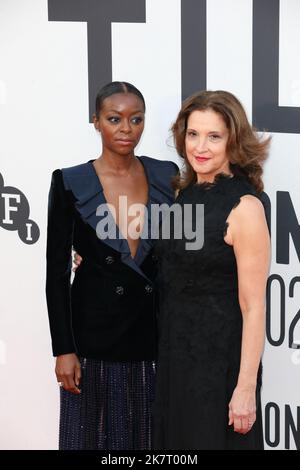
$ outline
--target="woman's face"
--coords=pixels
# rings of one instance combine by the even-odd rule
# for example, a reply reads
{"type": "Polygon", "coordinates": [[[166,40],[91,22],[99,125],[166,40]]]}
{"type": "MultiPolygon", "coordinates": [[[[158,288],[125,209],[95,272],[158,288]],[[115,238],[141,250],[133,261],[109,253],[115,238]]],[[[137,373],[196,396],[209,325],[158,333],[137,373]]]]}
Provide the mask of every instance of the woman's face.
{"type": "Polygon", "coordinates": [[[143,103],[139,97],[131,93],[117,93],[104,99],[98,118],[94,115],[94,124],[96,129],[100,131],[102,139],[103,151],[108,151],[114,154],[126,156],[134,153],[134,149],[137,145],[139,141],[144,128],[144,115],[145,115],[143,103]]]}
{"type": "Polygon", "coordinates": [[[208,109],[206,110],[196,110],[191,113],[188,119],[185,141],[185,147],[187,159],[196,173],[198,182],[213,182],[216,175],[222,172],[230,175],[230,168],[229,159],[227,155],[227,144],[229,136],[229,132],[221,115],[213,110],[208,109]]]}

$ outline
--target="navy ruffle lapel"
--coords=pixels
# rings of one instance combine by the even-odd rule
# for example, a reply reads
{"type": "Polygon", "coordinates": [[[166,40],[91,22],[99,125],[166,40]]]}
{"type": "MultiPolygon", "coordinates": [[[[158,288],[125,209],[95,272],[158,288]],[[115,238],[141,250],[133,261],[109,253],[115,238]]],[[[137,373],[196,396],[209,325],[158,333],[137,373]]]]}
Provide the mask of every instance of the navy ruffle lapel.
{"type": "Polygon", "coordinates": [[[159,220],[152,220],[151,214],[154,205],[166,204],[168,207],[174,203],[174,191],[171,186],[171,179],[177,173],[178,169],[176,165],[169,162],[165,162],[144,156],[139,157],[139,159],[143,165],[147,177],[149,192],[147,206],[147,216],[136,255],[135,260],[139,266],[143,262],[153,247],[156,240],[151,237],[151,234],[158,234],[158,229],[163,215],[159,213],[159,220]]]}
{"type": "Polygon", "coordinates": [[[97,232],[97,225],[101,220],[106,219],[110,222],[109,226],[113,228],[112,238],[104,238],[102,241],[117,251],[127,253],[129,250],[128,244],[120,232],[108,208],[103,191],[103,188],[91,161],[87,163],[70,168],[66,168],[62,170],[64,182],[66,190],[71,190],[76,200],[75,205],[83,220],[87,223],[97,232]],[[101,215],[97,214],[97,210],[101,205],[101,215]]]}
{"type": "Polygon", "coordinates": [[[147,278],[139,266],[131,256],[129,246],[127,241],[123,236],[118,227],[107,205],[103,191],[103,188],[97,174],[91,161],[74,167],[62,169],[64,184],[66,190],[71,190],[75,198],[75,206],[84,222],[89,224],[97,234],[97,227],[98,223],[105,219],[109,221],[109,225],[112,229],[112,233],[108,233],[106,238],[102,238],[98,237],[101,241],[121,254],[121,261],[129,266],[145,278],[147,278]],[[97,214],[97,210],[101,205],[101,215],[97,214]]]}
{"type": "MultiPolygon", "coordinates": [[[[99,238],[102,242],[121,253],[121,260],[141,275],[147,279],[140,267],[143,262],[151,250],[155,241],[151,236],[159,228],[152,225],[158,222],[151,220],[151,209],[153,205],[167,204],[169,207],[174,201],[174,192],[171,187],[171,179],[176,173],[179,170],[175,164],[168,162],[164,162],[143,156],[139,158],[144,168],[148,183],[147,217],[139,244],[137,252],[134,259],[132,258],[127,240],[123,236],[115,222],[114,218],[108,208],[101,183],[93,165],[92,161],[73,167],[62,169],[64,183],[66,190],[70,190],[73,194],[75,198],[75,206],[84,222],[88,223],[97,233],[97,226],[101,220],[109,220],[112,231],[111,236],[104,238],[99,238]],[[100,205],[102,209],[101,215],[97,214],[97,210],[100,205]],[[106,205],[107,210],[104,210],[106,205]]],[[[161,221],[161,213],[159,221],[161,221]]]]}

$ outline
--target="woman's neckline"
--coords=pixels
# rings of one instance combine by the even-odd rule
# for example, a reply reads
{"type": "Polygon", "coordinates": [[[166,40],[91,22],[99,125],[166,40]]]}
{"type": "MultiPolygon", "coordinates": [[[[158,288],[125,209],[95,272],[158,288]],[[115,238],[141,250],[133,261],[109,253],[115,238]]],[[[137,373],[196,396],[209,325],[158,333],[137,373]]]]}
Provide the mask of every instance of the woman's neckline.
{"type": "Polygon", "coordinates": [[[196,181],[195,186],[200,187],[205,189],[209,189],[215,186],[219,183],[223,181],[227,181],[232,180],[236,177],[235,176],[234,174],[229,174],[222,172],[216,174],[213,181],[212,182],[206,181],[197,182],[196,181]]]}

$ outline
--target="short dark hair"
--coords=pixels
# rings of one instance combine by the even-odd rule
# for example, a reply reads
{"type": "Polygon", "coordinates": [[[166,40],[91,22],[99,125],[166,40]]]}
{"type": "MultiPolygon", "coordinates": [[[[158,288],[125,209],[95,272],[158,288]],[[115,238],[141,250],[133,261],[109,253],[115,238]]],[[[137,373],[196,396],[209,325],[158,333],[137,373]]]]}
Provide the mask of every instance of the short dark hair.
{"type": "Polygon", "coordinates": [[[144,98],[141,92],[132,84],[127,82],[114,81],[107,84],[100,89],[96,97],[95,108],[95,114],[98,119],[104,100],[109,97],[115,94],[122,93],[131,93],[135,95],[142,101],[145,112],[146,107],[144,98]]]}

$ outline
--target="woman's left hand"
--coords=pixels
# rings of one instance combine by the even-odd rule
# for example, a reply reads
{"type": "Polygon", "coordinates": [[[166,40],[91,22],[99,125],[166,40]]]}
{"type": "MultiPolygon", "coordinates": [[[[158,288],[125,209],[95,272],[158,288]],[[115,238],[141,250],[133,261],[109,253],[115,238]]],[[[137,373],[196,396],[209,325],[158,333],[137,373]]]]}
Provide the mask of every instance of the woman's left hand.
{"type": "Polygon", "coordinates": [[[75,272],[76,272],[77,268],[79,267],[83,260],[83,259],[75,250],[73,253],[73,266],[72,271],[75,272]]]}
{"type": "Polygon", "coordinates": [[[253,425],[256,420],[256,402],[255,389],[245,387],[237,386],[234,391],[231,400],[229,404],[229,426],[232,425],[234,426],[234,431],[242,434],[246,434],[251,430],[253,425]]]}

